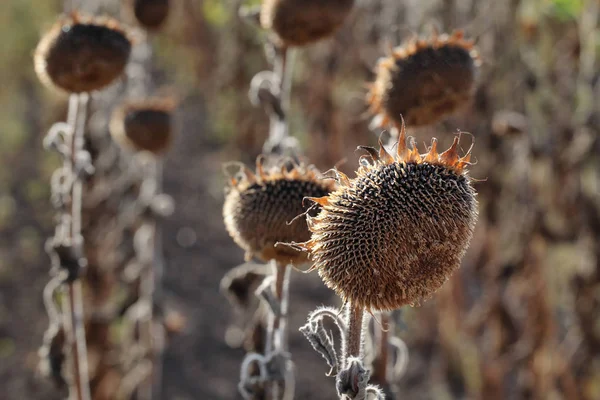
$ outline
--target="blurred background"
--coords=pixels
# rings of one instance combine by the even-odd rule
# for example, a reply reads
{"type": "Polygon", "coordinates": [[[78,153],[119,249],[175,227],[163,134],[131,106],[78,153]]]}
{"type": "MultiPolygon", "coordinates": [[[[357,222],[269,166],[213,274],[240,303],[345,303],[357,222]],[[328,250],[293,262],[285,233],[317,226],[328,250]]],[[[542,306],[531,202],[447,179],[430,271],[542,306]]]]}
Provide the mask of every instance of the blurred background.
{"type": "MultiPolygon", "coordinates": [[[[600,399],[600,112],[600,59],[599,0],[357,0],[354,12],[336,37],[296,51],[290,116],[291,134],[298,138],[307,158],[323,171],[346,159],[339,169],[352,175],[357,163],[356,145],[376,144],[377,135],[369,131],[365,102],[365,83],[373,80],[372,68],[387,49],[414,35],[461,28],[475,41],[482,59],[474,101],[467,109],[433,126],[410,131],[420,145],[435,135],[446,149],[458,129],[472,134],[476,163],[471,169],[481,208],[474,240],[460,270],[430,301],[405,311],[397,334],[406,342],[411,357],[407,371],[397,384],[401,399],[600,399]]],[[[174,198],[175,213],[161,221],[165,268],[161,293],[165,308],[186,320],[184,326],[167,336],[159,399],[236,399],[240,363],[245,353],[231,337],[236,314],[218,288],[224,273],[243,262],[243,253],[226,234],[221,216],[225,179],[221,164],[234,160],[252,165],[268,134],[268,117],[248,100],[249,83],[256,73],[270,68],[264,54],[265,31],[238,16],[238,6],[254,4],[235,0],[172,0],[165,28],[147,36],[145,58],[154,91],[166,86],[179,96],[174,143],[164,162],[163,190],[174,198]]],[[[59,399],[63,395],[37,373],[38,352],[48,321],[41,294],[51,265],[43,244],[53,231],[53,211],[50,201],[50,176],[61,160],[41,147],[43,138],[52,123],[66,118],[67,99],[43,87],[33,72],[32,54],[42,34],[50,28],[65,5],[59,0],[2,0],[0,18],[0,358],[0,400],[59,399]]],[[[333,378],[326,377],[326,365],[297,330],[316,305],[340,305],[315,274],[292,274],[290,343],[297,374],[296,399],[334,399],[333,378]]],[[[123,82],[93,97],[90,129],[103,146],[111,146],[106,127],[110,113],[128,93],[123,82]]],[[[85,0],[83,10],[125,18],[116,0],[85,0]]],[[[96,250],[99,265],[121,250],[122,243],[96,250]]],[[[118,329],[111,325],[106,334],[118,343],[118,329]]],[[[104,231],[103,237],[123,237],[121,232],[104,231]]],[[[87,215],[104,212],[87,204],[87,215]]],[[[93,400],[112,398],[97,393],[93,400]]]]}

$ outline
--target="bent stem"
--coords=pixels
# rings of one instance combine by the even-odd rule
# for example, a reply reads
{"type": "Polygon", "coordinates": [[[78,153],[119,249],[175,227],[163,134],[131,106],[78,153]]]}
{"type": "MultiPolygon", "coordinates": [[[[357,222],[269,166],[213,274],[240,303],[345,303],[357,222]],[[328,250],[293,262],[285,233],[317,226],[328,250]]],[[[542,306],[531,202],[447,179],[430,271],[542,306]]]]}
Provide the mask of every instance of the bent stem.
{"type": "Polygon", "coordinates": [[[350,302],[345,308],[345,321],[340,320],[338,312],[328,308],[318,309],[310,314],[307,323],[299,329],[308,340],[313,348],[325,358],[332,371],[336,370],[336,389],[340,399],[349,400],[363,400],[370,398],[381,400],[385,399],[384,393],[377,387],[369,384],[370,372],[364,366],[363,336],[365,332],[365,309],[350,302]],[[342,358],[338,358],[334,346],[333,335],[325,329],[322,321],[325,316],[330,317],[339,329],[340,333],[342,358]]]}

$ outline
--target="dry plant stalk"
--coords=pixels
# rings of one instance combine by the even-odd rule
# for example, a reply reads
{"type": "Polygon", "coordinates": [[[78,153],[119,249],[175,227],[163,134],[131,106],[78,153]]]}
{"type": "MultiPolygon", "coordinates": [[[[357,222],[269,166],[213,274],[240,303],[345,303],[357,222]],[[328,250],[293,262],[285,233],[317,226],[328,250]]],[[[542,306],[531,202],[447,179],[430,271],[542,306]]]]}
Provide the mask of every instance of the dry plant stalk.
{"type": "MultiPolygon", "coordinates": [[[[246,251],[247,262],[254,256],[272,264],[272,275],[265,278],[262,284],[255,291],[266,303],[269,316],[263,355],[256,353],[250,353],[243,364],[240,390],[246,398],[257,398],[257,386],[266,384],[272,386],[269,391],[272,398],[290,398],[293,394],[293,377],[287,353],[287,333],[286,322],[288,301],[290,265],[300,265],[306,261],[306,255],[298,250],[279,245],[280,242],[306,240],[310,237],[306,222],[295,217],[306,212],[302,204],[304,198],[311,194],[327,195],[333,188],[332,182],[319,180],[318,173],[313,167],[284,162],[280,165],[267,170],[263,166],[263,157],[259,157],[257,161],[256,174],[242,165],[238,173],[231,177],[223,211],[225,224],[231,236],[238,245],[246,251]],[[261,373],[259,380],[251,379],[248,369],[256,363],[261,373]]],[[[244,277],[256,271],[256,267],[246,271],[244,277]]]]}
{"type": "MultiPolygon", "coordinates": [[[[301,202],[302,190],[319,190],[319,186],[311,182],[314,177],[314,171],[293,167],[289,171],[284,163],[277,172],[264,173],[263,158],[259,156],[255,174],[245,167],[240,170],[241,176],[231,178],[231,186],[224,208],[224,218],[230,234],[239,245],[246,250],[247,260],[256,254],[263,260],[271,262],[273,277],[267,277],[255,293],[266,301],[268,317],[264,354],[248,353],[242,364],[238,389],[245,399],[273,398],[293,398],[294,384],[293,365],[287,352],[286,322],[289,286],[289,262],[298,261],[299,252],[282,251],[274,246],[282,237],[302,235],[302,226],[286,226],[296,215],[291,215],[297,211],[303,212],[301,202]],[[247,224],[250,220],[260,225],[247,224]]],[[[270,116],[269,138],[265,144],[266,153],[280,152],[295,147],[295,142],[290,142],[286,114],[286,110],[291,83],[291,63],[288,59],[288,49],[275,47],[274,72],[263,72],[256,75],[251,84],[250,96],[253,103],[262,105],[270,116]]]]}
{"type": "MultiPolygon", "coordinates": [[[[313,168],[299,165],[293,160],[280,162],[276,170],[264,173],[263,158],[259,156],[255,173],[244,167],[232,178],[224,206],[224,216],[226,227],[236,243],[246,251],[246,259],[256,256],[272,263],[273,277],[267,277],[257,291],[257,295],[263,298],[268,306],[269,320],[266,335],[264,354],[252,353],[247,355],[242,365],[240,391],[245,398],[293,399],[293,373],[287,350],[286,316],[287,312],[290,265],[298,265],[306,261],[306,255],[296,249],[277,245],[281,242],[308,241],[309,233],[307,226],[295,218],[307,212],[303,207],[303,197],[313,197],[311,193],[329,194],[333,187],[331,182],[325,183],[317,179],[317,172],[313,168]],[[251,377],[251,367],[257,367],[258,377],[251,377]],[[256,386],[266,386],[266,392],[260,393],[256,386]]],[[[267,45],[267,51],[272,57],[274,71],[264,71],[256,75],[251,82],[250,96],[252,103],[262,105],[270,117],[269,136],[262,151],[267,155],[291,153],[295,157],[297,144],[289,134],[287,112],[291,87],[293,62],[288,47],[306,44],[330,35],[339,27],[352,7],[353,1],[326,4],[322,2],[304,3],[289,1],[267,1],[262,4],[260,20],[264,28],[271,29],[277,34],[277,45],[267,45]],[[308,37],[302,36],[309,32],[307,25],[315,26],[308,37]],[[327,15],[333,16],[333,20],[318,18],[327,15]],[[324,23],[327,29],[316,26],[324,23]]]]}
{"type": "MultiPolygon", "coordinates": [[[[130,283],[129,302],[120,309],[123,316],[130,323],[121,345],[126,352],[136,348],[141,349],[137,354],[134,350],[127,360],[129,367],[118,388],[117,398],[127,399],[133,396],[139,400],[151,400],[161,393],[162,373],[162,356],[167,331],[181,329],[185,320],[170,327],[167,312],[164,308],[161,284],[164,266],[162,251],[162,240],[161,221],[173,212],[172,198],[162,192],[163,157],[172,144],[174,134],[173,115],[178,100],[172,95],[149,96],[153,83],[151,73],[153,50],[147,40],[138,45],[139,57],[134,60],[137,64],[128,77],[128,90],[130,99],[125,101],[113,111],[109,126],[111,137],[123,150],[124,158],[131,158],[128,169],[137,170],[136,177],[140,182],[130,215],[120,216],[125,225],[121,228],[133,230],[133,247],[135,255],[123,271],[130,283]]],[[[169,13],[170,5],[169,0],[133,0],[123,4],[124,14],[133,13],[138,23],[149,32],[156,32],[162,27],[169,13]]]]}
{"type": "MultiPolygon", "coordinates": [[[[127,91],[133,100],[124,100],[112,113],[109,126],[111,137],[122,149],[121,155],[126,169],[116,178],[122,182],[112,182],[114,192],[108,194],[121,196],[121,205],[118,205],[114,216],[121,238],[128,246],[118,242],[106,243],[117,253],[125,247],[126,251],[119,265],[98,265],[98,273],[108,275],[115,266],[123,284],[128,289],[125,301],[118,305],[118,314],[110,323],[122,322],[121,340],[117,345],[122,352],[118,382],[112,389],[111,398],[128,399],[132,397],[142,400],[155,398],[161,390],[162,372],[162,354],[169,326],[167,310],[164,309],[161,282],[164,266],[162,251],[161,221],[173,212],[172,198],[162,193],[162,172],[163,156],[168,150],[174,134],[172,121],[176,100],[171,96],[148,96],[153,86],[150,72],[152,52],[148,42],[140,42],[132,62],[138,68],[131,68],[132,73],[128,74],[127,91]]],[[[107,302],[114,302],[115,298],[108,298],[107,302]]]]}
{"type": "MultiPolygon", "coordinates": [[[[160,353],[164,342],[163,311],[157,295],[161,274],[161,239],[157,220],[169,214],[172,208],[171,198],[160,193],[161,156],[172,140],[171,114],[175,105],[171,97],[127,103],[115,113],[112,123],[113,135],[129,150],[154,152],[152,157],[124,155],[125,169],[117,162],[115,149],[96,125],[84,141],[89,91],[102,89],[123,73],[132,49],[128,33],[115,20],[105,17],[97,18],[74,12],[62,19],[40,42],[35,55],[36,71],[44,83],[72,93],[67,124],[57,123],[49,132],[45,144],[58,150],[65,159],[65,165],[52,177],[53,200],[62,213],[61,222],[48,246],[56,274],[43,294],[52,321],[40,354],[57,384],[64,385],[68,380],[72,399],[129,399],[134,392],[137,399],[151,399],[160,389],[160,353]],[[112,343],[108,331],[121,319],[127,320],[122,332],[122,343],[112,343]],[[55,291],[64,283],[68,289],[60,313],[55,304],[55,291]],[[72,370],[70,379],[66,379],[63,364],[67,357],[72,370]],[[118,300],[115,296],[123,286],[129,291],[123,300],[118,300]],[[125,349],[121,357],[114,358],[115,345],[125,349]],[[83,178],[94,170],[97,175],[84,185],[83,178]],[[81,278],[86,281],[85,299],[81,292],[81,278]],[[87,265],[86,274],[80,275],[82,265],[87,265]],[[86,305],[85,319],[82,309],[86,305]]],[[[128,78],[128,90],[138,96],[145,96],[150,81],[143,67],[147,67],[149,50],[136,52],[146,59],[135,61],[143,66],[128,78]]],[[[98,109],[110,105],[102,93],[96,97],[98,109]]]]}
{"type": "Polygon", "coordinates": [[[70,396],[78,400],[90,400],[85,331],[83,325],[83,305],[81,281],[81,273],[87,262],[83,250],[83,238],[81,228],[82,180],[85,174],[93,172],[89,154],[83,148],[88,94],[72,94],[69,101],[69,114],[67,123],[58,123],[53,126],[45,139],[45,146],[58,150],[64,159],[63,166],[54,173],[52,180],[52,195],[54,204],[58,212],[58,222],[54,237],[47,242],[47,250],[51,258],[53,267],[53,277],[44,291],[45,302],[50,320],[50,326],[44,337],[44,345],[40,351],[43,369],[49,368],[49,372],[57,383],[62,384],[68,380],[70,396]],[[60,310],[56,310],[55,293],[61,286],[65,289],[60,310]],[[57,358],[68,360],[70,368],[68,372],[63,370],[62,362],[57,362],[57,358]]]}
{"type": "Polygon", "coordinates": [[[71,93],[67,123],[56,123],[45,138],[46,147],[56,149],[64,160],[63,166],[52,177],[52,197],[59,214],[54,237],[48,242],[47,249],[52,260],[54,276],[44,291],[46,305],[51,320],[40,355],[59,385],[65,382],[62,360],[67,358],[70,368],[69,387],[70,397],[79,400],[90,400],[85,330],[83,324],[83,302],[81,282],[82,268],[86,266],[82,232],[82,202],[83,180],[86,174],[94,173],[90,154],[84,149],[89,91],[98,90],[111,83],[122,73],[129,56],[131,44],[124,30],[113,20],[106,18],[95,18],[74,12],[69,16],[63,17],[39,42],[34,58],[36,71],[41,81],[71,93]],[[62,300],[62,321],[59,321],[54,298],[55,292],[62,285],[67,288],[62,300]],[[61,351],[60,341],[64,341],[64,351],[66,355],[61,351]]]}
{"type": "MultiPolygon", "coordinates": [[[[338,362],[337,387],[340,398],[363,399],[371,392],[380,399],[385,396],[379,388],[368,386],[369,372],[364,368],[362,346],[364,312],[393,310],[408,304],[414,304],[431,296],[459,266],[471,238],[477,217],[477,204],[474,191],[465,170],[470,161],[470,150],[463,158],[458,155],[459,137],[446,152],[438,153],[435,138],[426,154],[420,155],[413,142],[412,150],[407,146],[405,127],[401,125],[396,157],[388,153],[381,142],[379,151],[369,147],[362,147],[370,155],[362,157],[356,178],[351,179],[339,171],[335,171],[339,189],[324,197],[309,199],[322,207],[317,217],[306,217],[313,236],[308,242],[291,244],[309,253],[314,264],[312,270],[317,269],[325,284],[337,293],[347,305],[347,314],[342,335],[342,360],[338,362]]],[[[333,339],[322,331],[322,317],[318,314],[309,316],[309,322],[302,329],[314,348],[321,353],[330,351],[333,339]]],[[[336,359],[331,354],[325,359],[336,359]]]]}

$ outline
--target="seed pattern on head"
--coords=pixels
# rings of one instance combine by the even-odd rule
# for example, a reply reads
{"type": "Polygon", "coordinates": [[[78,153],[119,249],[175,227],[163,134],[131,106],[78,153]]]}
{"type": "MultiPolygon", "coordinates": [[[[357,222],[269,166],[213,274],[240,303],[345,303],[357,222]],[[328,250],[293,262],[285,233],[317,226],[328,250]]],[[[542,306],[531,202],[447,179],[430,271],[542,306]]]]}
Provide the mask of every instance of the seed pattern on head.
{"type": "Polygon", "coordinates": [[[389,122],[401,123],[401,116],[409,126],[422,126],[431,124],[467,105],[474,94],[476,69],[480,64],[480,59],[472,41],[464,39],[462,31],[456,31],[451,35],[434,35],[428,40],[414,38],[407,43],[392,50],[392,54],[379,60],[376,69],[376,80],[371,84],[367,99],[371,111],[375,116],[374,124],[385,127],[389,122]]]}
{"type": "Polygon", "coordinates": [[[341,27],[353,6],[355,0],[263,0],[260,18],[263,28],[273,30],[284,44],[290,46],[303,46],[320,40],[330,36],[341,27]]]}
{"type": "Polygon", "coordinates": [[[172,140],[172,112],[176,105],[175,101],[171,98],[153,98],[140,101],[128,101],[114,111],[111,119],[110,128],[111,135],[115,141],[124,148],[136,151],[148,151],[155,154],[160,154],[167,150],[172,140]]]}
{"type": "Polygon", "coordinates": [[[286,162],[265,172],[263,165],[264,157],[258,157],[256,165],[256,174],[245,167],[230,181],[226,196],[223,213],[225,224],[230,235],[239,246],[246,251],[246,260],[255,256],[263,260],[275,260],[282,263],[298,264],[307,261],[307,254],[287,246],[275,246],[280,242],[299,242],[307,240],[311,237],[305,220],[297,217],[307,211],[302,202],[305,197],[319,197],[327,195],[335,186],[335,181],[319,179],[319,172],[311,166],[295,165],[290,169],[286,162]]]}
{"type": "Polygon", "coordinates": [[[346,301],[369,310],[390,310],[428,298],[440,287],[458,267],[472,236],[477,216],[477,204],[474,190],[464,169],[469,163],[470,153],[460,159],[458,153],[459,137],[455,138],[453,145],[445,152],[438,154],[435,138],[428,153],[420,155],[414,145],[410,150],[406,145],[406,134],[402,127],[396,156],[391,156],[382,145],[379,151],[365,146],[373,162],[368,161],[368,156],[361,157],[361,165],[354,180],[338,172],[339,188],[328,196],[310,199],[321,205],[321,212],[315,217],[307,217],[312,236],[309,241],[295,245],[307,251],[324,282],[346,301]]]}
{"type": "Polygon", "coordinates": [[[123,27],[116,20],[106,17],[92,17],[74,12],[64,17],[42,37],[36,49],[34,56],[35,69],[41,81],[50,86],[55,86],[68,92],[75,93],[88,92],[101,89],[110,84],[122,74],[130,56],[131,48],[131,42],[123,27]]]}

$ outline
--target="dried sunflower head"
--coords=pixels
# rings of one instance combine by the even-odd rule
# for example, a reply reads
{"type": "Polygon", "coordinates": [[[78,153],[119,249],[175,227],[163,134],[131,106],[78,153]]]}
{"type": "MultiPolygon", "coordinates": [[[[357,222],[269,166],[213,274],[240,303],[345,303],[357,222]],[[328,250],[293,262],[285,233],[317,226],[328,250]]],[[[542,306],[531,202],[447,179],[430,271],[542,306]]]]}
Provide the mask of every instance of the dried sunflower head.
{"type": "Polygon", "coordinates": [[[295,242],[308,240],[310,236],[306,222],[301,218],[295,218],[306,211],[302,201],[306,197],[321,197],[329,193],[335,185],[334,181],[319,179],[318,172],[312,166],[294,165],[291,169],[284,163],[267,171],[263,168],[263,157],[258,157],[256,165],[256,174],[244,167],[236,177],[232,178],[226,196],[223,213],[225,224],[230,235],[239,246],[246,251],[246,259],[248,260],[255,256],[263,260],[275,260],[282,263],[300,264],[308,259],[305,253],[286,246],[275,246],[279,242],[295,242]]]}
{"type": "Polygon", "coordinates": [[[339,188],[326,197],[311,199],[323,207],[317,217],[307,217],[312,235],[310,240],[297,246],[307,251],[327,286],[336,291],[343,299],[368,310],[392,310],[428,297],[441,286],[458,267],[472,236],[477,216],[477,204],[474,190],[464,169],[469,162],[470,153],[459,159],[458,152],[459,138],[455,138],[453,145],[444,153],[438,155],[435,138],[427,154],[420,155],[415,147],[407,149],[405,133],[402,128],[396,156],[389,155],[383,147],[378,151],[364,146],[372,159],[362,158],[356,177],[352,180],[338,172],[339,188]]]}
{"type": "Polygon", "coordinates": [[[462,31],[456,31],[451,35],[434,35],[429,40],[413,39],[403,45],[392,50],[392,55],[379,60],[376,69],[376,81],[371,84],[367,99],[371,112],[375,115],[375,125],[384,126],[391,122],[401,123],[401,117],[408,125],[417,126],[429,125],[454,112],[469,103],[473,95],[475,87],[475,73],[481,61],[472,41],[464,40],[462,31]]]}
{"type": "Polygon", "coordinates": [[[171,143],[172,139],[172,113],[177,103],[171,98],[153,98],[140,101],[130,101],[126,102],[115,110],[111,119],[110,128],[111,135],[115,141],[124,148],[136,151],[148,151],[157,155],[166,151],[171,143]]]}
{"type": "Polygon", "coordinates": [[[35,69],[41,81],[47,84],[72,93],[88,92],[101,89],[110,84],[122,74],[130,56],[131,48],[131,42],[125,30],[116,20],[106,17],[93,17],[73,12],[68,16],[64,17],[42,37],[36,49],[34,56],[35,69]]]}
{"type": "Polygon", "coordinates": [[[262,5],[260,19],[263,28],[273,30],[284,44],[290,46],[303,46],[320,40],[330,36],[342,25],[353,7],[354,0],[263,0],[262,5]]]}
{"type": "Polygon", "coordinates": [[[170,8],[170,0],[128,0],[126,11],[130,19],[135,19],[139,25],[150,31],[158,30],[162,27],[168,16],[170,8]]]}

